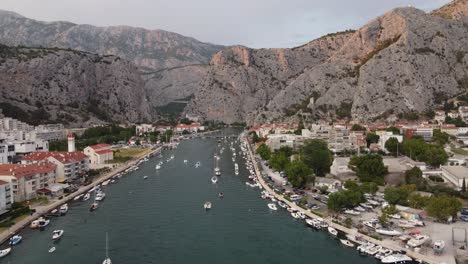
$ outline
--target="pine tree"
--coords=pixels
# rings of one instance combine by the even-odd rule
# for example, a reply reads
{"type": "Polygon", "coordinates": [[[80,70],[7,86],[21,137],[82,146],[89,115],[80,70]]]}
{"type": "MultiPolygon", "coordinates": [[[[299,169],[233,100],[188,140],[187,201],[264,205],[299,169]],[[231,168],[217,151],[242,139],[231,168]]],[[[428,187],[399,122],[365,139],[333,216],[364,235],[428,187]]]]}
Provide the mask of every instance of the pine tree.
{"type": "Polygon", "coordinates": [[[465,193],[466,191],[466,184],[465,179],[464,177],[462,184],[462,188],[461,189],[462,193],[465,193]]]}

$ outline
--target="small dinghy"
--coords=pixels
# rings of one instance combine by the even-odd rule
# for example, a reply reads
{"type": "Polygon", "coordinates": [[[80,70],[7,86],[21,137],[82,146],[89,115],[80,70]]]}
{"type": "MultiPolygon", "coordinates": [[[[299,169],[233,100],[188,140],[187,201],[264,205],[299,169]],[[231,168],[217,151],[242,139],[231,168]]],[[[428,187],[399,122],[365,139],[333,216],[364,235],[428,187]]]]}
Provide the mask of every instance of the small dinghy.
{"type": "Polygon", "coordinates": [[[276,211],[277,209],[276,204],[273,203],[269,203],[268,206],[270,210],[272,210],[276,211]]]}
{"type": "Polygon", "coordinates": [[[158,164],[159,165],[156,165],[155,169],[158,170],[162,169],[160,168],[162,167],[158,164]]]}
{"type": "Polygon", "coordinates": [[[91,205],[90,210],[91,211],[93,211],[97,209],[98,208],[98,204],[99,203],[95,202],[91,205]]]}
{"type": "Polygon", "coordinates": [[[337,236],[338,232],[337,230],[332,227],[329,226],[328,229],[328,231],[331,235],[336,236],[337,236]]]}
{"type": "Polygon", "coordinates": [[[211,202],[208,201],[204,203],[204,209],[206,210],[210,210],[212,206],[211,202]]]}
{"type": "Polygon", "coordinates": [[[11,251],[11,247],[1,250],[0,251],[0,258],[4,257],[10,253],[11,251]]]}
{"type": "Polygon", "coordinates": [[[148,176],[145,175],[143,178],[144,179],[148,179],[148,176]]]}
{"type": "Polygon", "coordinates": [[[53,247],[51,248],[50,248],[48,252],[51,253],[53,253],[56,249],[57,248],[53,247]]]}
{"type": "Polygon", "coordinates": [[[216,176],[213,176],[211,179],[212,183],[215,184],[217,183],[218,179],[216,176]]]}
{"type": "Polygon", "coordinates": [[[340,242],[344,245],[348,247],[354,247],[354,244],[352,243],[348,240],[344,239],[340,239],[340,242]]]}
{"type": "Polygon", "coordinates": [[[18,235],[14,235],[16,236],[11,237],[9,241],[9,244],[13,246],[19,244],[22,240],[22,236],[18,235]]]}
{"type": "Polygon", "coordinates": [[[220,192],[218,195],[221,200],[224,196],[223,192],[220,192]]]}
{"type": "Polygon", "coordinates": [[[86,193],[83,197],[82,200],[85,201],[89,200],[91,196],[91,194],[90,193],[86,193]]]}
{"type": "Polygon", "coordinates": [[[61,239],[62,235],[63,237],[64,231],[64,230],[57,230],[53,231],[52,239],[54,240],[58,240],[61,239]]]}

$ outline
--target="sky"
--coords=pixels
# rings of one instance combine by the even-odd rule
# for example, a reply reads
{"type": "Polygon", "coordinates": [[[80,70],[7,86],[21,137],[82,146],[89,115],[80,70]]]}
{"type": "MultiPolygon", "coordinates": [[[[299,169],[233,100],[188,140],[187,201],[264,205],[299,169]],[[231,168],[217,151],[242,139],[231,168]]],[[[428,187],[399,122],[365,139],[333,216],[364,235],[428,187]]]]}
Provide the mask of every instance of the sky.
{"type": "Polygon", "coordinates": [[[193,37],[201,41],[225,45],[243,45],[255,48],[281,48],[299,46],[325,34],[350,29],[358,28],[370,20],[396,7],[410,5],[428,12],[447,3],[451,0],[229,0],[73,0],[0,0],[0,9],[13,11],[30,18],[45,21],[68,21],[80,24],[90,24],[99,26],[126,25],[151,29],[160,29],[174,32],[187,36],[193,37]]]}

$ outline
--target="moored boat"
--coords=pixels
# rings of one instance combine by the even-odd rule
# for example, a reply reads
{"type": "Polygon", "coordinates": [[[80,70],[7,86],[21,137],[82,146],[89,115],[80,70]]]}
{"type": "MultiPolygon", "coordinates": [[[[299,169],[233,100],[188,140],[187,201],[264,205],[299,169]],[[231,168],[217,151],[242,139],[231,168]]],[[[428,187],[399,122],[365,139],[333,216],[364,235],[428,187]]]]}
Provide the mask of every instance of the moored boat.
{"type": "Polygon", "coordinates": [[[269,203],[268,206],[270,210],[275,210],[276,212],[277,209],[276,204],[272,203],[269,203]]]}
{"type": "Polygon", "coordinates": [[[18,235],[14,235],[16,236],[11,237],[9,241],[9,244],[13,246],[19,244],[22,240],[22,236],[18,235]]]}
{"type": "Polygon", "coordinates": [[[354,247],[354,244],[352,243],[348,240],[344,239],[340,239],[340,242],[344,245],[348,247],[354,247]]]}
{"type": "Polygon", "coordinates": [[[376,229],[376,232],[383,235],[392,236],[400,236],[402,233],[399,231],[391,229],[382,228],[380,229],[376,229]]]}
{"type": "Polygon", "coordinates": [[[442,240],[436,240],[433,244],[432,246],[434,253],[439,254],[441,254],[444,250],[445,246],[445,242],[442,240]]]}
{"type": "Polygon", "coordinates": [[[204,203],[204,209],[207,210],[211,209],[212,205],[210,201],[208,201],[204,203]]]}
{"type": "Polygon", "coordinates": [[[91,195],[90,193],[86,193],[83,197],[82,200],[85,201],[90,200],[88,199],[92,196],[91,195]]]}
{"type": "Polygon", "coordinates": [[[329,226],[327,230],[328,230],[328,231],[331,235],[336,236],[338,235],[338,231],[334,228],[329,226]]]}
{"type": "Polygon", "coordinates": [[[95,199],[96,201],[100,201],[104,200],[106,196],[105,192],[101,191],[99,191],[96,195],[95,199]]]}
{"type": "Polygon", "coordinates": [[[63,236],[64,232],[64,230],[54,230],[53,232],[52,239],[54,240],[58,240],[63,236]]]}
{"type": "Polygon", "coordinates": [[[68,206],[67,204],[63,204],[59,209],[59,211],[61,215],[65,215],[68,211],[68,206]]]}
{"type": "Polygon", "coordinates": [[[426,235],[421,234],[417,234],[413,236],[407,243],[408,246],[413,247],[413,248],[418,247],[424,244],[430,240],[430,237],[426,235]]]}
{"type": "Polygon", "coordinates": [[[216,176],[213,176],[211,179],[212,183],[215,184],[217,183],[218,179],[216,176]]]}
{"type": "Polygon", "coordinates": [[[396,264],[411,263],[412,261],[413,260],[409,257],[403,254],[397,253],[398,254],[393,254],[383,258],[381,260],[382,263],[386,263],[391,264],[395,263],[396,264]]]}
{"type": "Polygon", "coordinates": [[[98,208],[98,204],[99,203],[95,202],[90,206],[90,209],[88,210],[92,211],[96,210],[98,208]]]}
{"type": "Polygon", "coordinates": [[[11,251],[11,247],[1,250],[0,251],[0,258],[4,257],[10,253],[11,251]]]}

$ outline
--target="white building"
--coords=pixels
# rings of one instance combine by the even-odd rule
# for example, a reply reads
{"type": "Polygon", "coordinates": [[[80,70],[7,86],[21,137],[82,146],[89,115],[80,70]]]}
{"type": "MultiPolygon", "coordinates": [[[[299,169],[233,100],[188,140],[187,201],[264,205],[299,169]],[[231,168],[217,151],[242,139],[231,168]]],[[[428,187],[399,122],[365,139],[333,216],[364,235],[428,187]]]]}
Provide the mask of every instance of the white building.
{"type": "Polygon", "coordinates": [[[112,148],[110,145],[106,144],[96,144],[98,145],[89,146],[84,149],[84,151],[85,155],[89,157],[91,165],[92,164],[105,164],[107,160],[108,161],[114,160],[113,159],[113,153],[112,148]]]}
{"type": "Polygon", "coordinates": [[[136,128],[136,135],[142,135],[146,133],[153,132],[157,131],[156,130],[156,126],[155,128],[152,124],[140,124],[142,125],[138,125],[134,128],[136,128]]]}
{"type": "Polygon", "coordinates": [[[15,157],[15,148],[14,144],[8,143],[4,140],[0,139],[0,164],[11,163],[13,160],[14,155],[15,157]]]}
{"type": "Polygon", "coordinates": [[[419,127],[415,130],[414,134],[418,135],[422,137],[423,137],[424,141],[431,141],[433,136],[433,128],[419,127]]]}
{"type": "Polygon", "coordinates": [[[378,131],[377,134],[380,138],[378,143],[380,147],[380,149],[385,150],[387,153],[388,151],[385,147],[385,143],[391,138],[396,138],[399,143],[402,143],[403,141],[403,136],[401,135],[397,135],[392,133],[394,132],[382,131],[378,131]]]}
{"type": "Polygon", "coordinates": [[[182,124],[178,124],[175,128],[175,132],[180,132],[187,131],[192,133],[196,133],[198,131],[204,131],[205,129],[206,128],[198,123],[193,123],[189,125],[182,124]]]}
{"type": "Polygon", "coordinates": [[[14,145],[14,150],[16,155],[20,155],[22,156],[38,151],[48,151],[49,147],[49,145],[47,141],[39,140],[34,140],[36,141],[30,140],[18,140],[14,141],[11,141],[7,143],[14,145]]]}
{"type": "Polygon", "coordinates": [[[11,183],[10,183],[6,181],[0,180],[0,215],[4,214],[6,212],[10,209],[12,203],[14,202],[13,197],[13,193],[11,187],[11,183]]]}
{"type": "Polygon", "coordinates": [[[301,145],[303,144],[303,137],[298,135],[292,134],[271,134],[265,142],[268,147],[273,151],[274,151],[282,147],[289,147],[295,149],[296,149],[301,145]]]}
{"type": "MultiPolygon", "coordinates": [[[[453,184],[456,188],[461,189],[463,184],[463,180],[468,181],[468,168],[463,166],[441,166],[442,174],[443,178],[447,181],[453,184]]],[[[465,183],[468,184],[468,182],[465,183]]]]}

